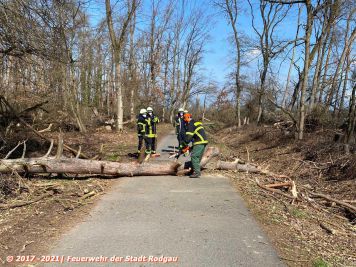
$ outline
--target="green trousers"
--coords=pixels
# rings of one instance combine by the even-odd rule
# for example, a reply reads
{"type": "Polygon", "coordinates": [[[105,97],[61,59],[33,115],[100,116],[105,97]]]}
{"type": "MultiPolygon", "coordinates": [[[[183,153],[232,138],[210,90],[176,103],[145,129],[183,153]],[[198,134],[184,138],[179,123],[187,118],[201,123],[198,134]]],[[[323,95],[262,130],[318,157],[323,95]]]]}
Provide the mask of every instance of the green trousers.
{"type": "Polygon", "coordinates": [[[206,144],[201,144],[197,145],[194,145],[192,150],[191,157],[191,161],[194,173],[200,175],[201,172],[200,163],[201,160],[206,146],[206,144]]]}

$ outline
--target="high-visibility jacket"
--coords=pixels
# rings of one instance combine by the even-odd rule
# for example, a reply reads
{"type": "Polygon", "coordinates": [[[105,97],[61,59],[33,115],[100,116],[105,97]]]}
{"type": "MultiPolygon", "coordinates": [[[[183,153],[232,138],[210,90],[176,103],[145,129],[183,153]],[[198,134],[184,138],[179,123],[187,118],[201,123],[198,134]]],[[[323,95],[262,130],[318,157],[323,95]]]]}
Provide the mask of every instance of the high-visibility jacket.
{"type": "Polygon", "coordinates": [[[156,137],[156,135],[153,131],[153,129],[152,125],[153,125],[152,121],[150,117],[147,117],[145,120],[146,124],[145,135],[147,137],[152,138],[156,137]]]}
{"type": "Polygon", "coordinates": [[[138,136],[144,136],[146,133],[147,125],[146,118],[144,118],[141,114],[137,116],[137,121],[136,119],[137,125],[137,132],[138,136]]]}
{"type": "Polygon", "coordinates": [[[152,129],[152,132],[155,136],[156,138],[157,134],[157,125],[160,121],[158,117],[153,114],[151,115],[153,116],[149,116],[152,129]]]}
{"type": "Polygon", "coordinates": [[[208,144],[208,140],[207,139],[206,134],[202,125],[202,122],[196,122],[193,120],[192,120],[187,124],[186,128],[187,127],[185,134],[184,141],[187,145],[188,144],[191,142],[193,142],[193,146],[195,145],[204,144],[208,144]]]}

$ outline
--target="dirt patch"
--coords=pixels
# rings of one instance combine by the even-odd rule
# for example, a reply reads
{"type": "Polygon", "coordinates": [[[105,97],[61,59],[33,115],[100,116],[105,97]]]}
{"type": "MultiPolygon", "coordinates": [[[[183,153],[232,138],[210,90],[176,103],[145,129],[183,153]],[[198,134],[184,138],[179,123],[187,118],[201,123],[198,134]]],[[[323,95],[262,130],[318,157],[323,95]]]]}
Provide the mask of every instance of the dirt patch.
{"type": "MultiPolygon", "coordinates": [[[[13,209],[0,210],[0,248],[1,253],[0,256],[5,262],[7,256],[28,255],[35,255],[39,256],[43,255],[47,250],[60,235],[72,227],[75,223],[84,219],[101,195],[110,188],[115,180],[106,180],[90,179],[79,181],[57,179],[55,180],[46,180],[34,177],[31,181],[23,182],[30,190],[31,192],[19,194],[15,199],[8,200],[5,204],[9,205],[17,203],[30,201],[40,196],[49,195],[36,203],[13,209]]],[[[19,262],[13,265],[18,266],[19,262]]]]}
{"type": "MultiPolygon", "coordinates": [[[[67,176],[43,176],[37,175],[26,177],[22,177],[17,174],[0,176],[0,262],[5,263],[7,256],[26,255],[45,255],[56,240],[78,222],[83,221],[97,202],[114,184],[121,181],[113,179],[101,179],[93,177],[67,176]],[[37,201],[31,204],[11,209],[5,207],[32,202],[37,201]]],[[[84,153],[91,157],[98,155],[103,159],[122,162],[135,160],[128,155],[137,151],[137,138],[135,128],[131,127],[127,130],[119,133],[109,132],[102,128],[84,135],[73,132],[64,133],[64,139],[65,143],[77,149],[81,146],[84,153]]],[[[49,144],[31,136],[36,142],[36,149],[30,145],[31,149],[27,151],[26,157],[33,157],[42,156],[46,153],[49,144]]],[[[163,136],[174,129],[168,124],[161,124],[158,130],[159,136],[163,136]]],[[[58,132],[45,133],[48,138],[57,138],[58,132]]],[[[20,151],[16,153],[21,156],[23,148],[19,147],[20,151]]],[[[68,157],[73,155],[65,153],[68,157]]],[[[12,265],[18,267],[18,263],[12,265]]]]}
{"type": "MultiPolygon", "coordinates": [[[[277,249],[281,258],[290,266],[356,266],[356,258],[354,250],[356,241],[355,217],[346,209],[323,200],[312,202],[296,202],[291,205],[290,200],[263,190],[257,186],[256,179],[266,184],[278,181],[273,177],[227,171],[224,174],[231,177],[237,191],[241,194],[277,249]]],[[[326,130],[307,134],[305,141],[295,141],[294,137],[274,127],[269,126],[257,128],[251,126],[240,129],[234,127],[221,130],[218,134],[211,136],[223,152],[222,160],[233,160],[237,157],[252,162],[271,172],[289,176],[300,186],[304,186],[315,192],[326,194],[336,199],[348,201],[354,204],[356,199],[355,164],[355,155],[345,156],[341,146],[334,143],[332,134],[326,130]]]]}

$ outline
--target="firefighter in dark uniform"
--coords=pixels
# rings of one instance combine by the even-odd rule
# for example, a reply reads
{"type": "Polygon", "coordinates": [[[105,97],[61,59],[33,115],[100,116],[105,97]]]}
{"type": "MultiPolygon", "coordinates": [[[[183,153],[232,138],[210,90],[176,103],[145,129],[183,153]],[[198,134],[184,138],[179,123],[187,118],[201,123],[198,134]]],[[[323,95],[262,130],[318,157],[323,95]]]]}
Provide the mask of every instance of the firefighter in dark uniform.
{"type": "Polygon", "coordinates": [[[192,142],[192,146],[191,159],[192,164],[193,172],[190,176],[192,178],[197,178],[201,176],[200,162],[207,144],[208,144],[207,137],[201,122],[197,122],[192,119],[192,115],[187,112],[184,116],[184,120],[187,124],[187,129],[185,133],[184,140],[185,146],[192,142]]]}
{"type": "Polygon", "coordinates": [[[159,123],[159,119],[158,117],[154,115],[153,111],[154,110],[150,107],[147,108],[148,118],[150,119],[150,123],[152,128],[152,135],[153,133],[152,140],[152,154],[156,154],[157,140],[157,124],[159,123]]]}
{"type": "Polygon", "coordinates": [[[184,122],[183,118],[184,110],[183,108],[179,108],[178,113],[175,120],[174,126],[175,126],[178,143],[179,150],[180,149],[183,147],[183,142],[185,131],[184,122]]]}
{"type": "Polygon", "coordinates": [[[145,120],[147,116],[147,112],[146,109],[142,109],[141,108],[140,113],[137,117],[137,126],[138,144],[138,152],[137,152],[139,155],[142,148],[144,138],[146,129],[146,122],[145,120]]]}
{"type": "Polygon", "coordinates": [[[137,119],[137,132],[139,141],[138,146],[138,153],[139,155],[142,148],[143,141],[144,139],[146,148],[145,153],[146,155],[150,155],[151,153],[152,139],[152,135],[149,134],[152,132],[152,128],[150,124],[150,119],[147,115],[147,110],[145,109],[141,109],[139,115],[137,119]]]}

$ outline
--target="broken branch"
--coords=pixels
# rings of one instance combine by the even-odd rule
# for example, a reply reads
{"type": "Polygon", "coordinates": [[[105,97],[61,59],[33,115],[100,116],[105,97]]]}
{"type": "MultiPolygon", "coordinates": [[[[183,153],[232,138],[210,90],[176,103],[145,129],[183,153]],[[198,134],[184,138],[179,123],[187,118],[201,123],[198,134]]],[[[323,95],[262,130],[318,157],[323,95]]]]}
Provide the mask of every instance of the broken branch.
{"type": "Polygon", "coordinates": [[[325,199],[331,202],[333,202],[348,209],[353,212],[356,212],[356,207],[352,205],[336,199],[330,197],[330,196],[318,193],[309,192],[310,195],[314,197],[317,197],[325,199]]]}
{"type": "Polygon", "coordinates": [[[11,209],[19,207],[21,207],[32,204],[41,200],[47,197],[52,195],[54,193],[50,192],[49,192],[30,201],[24,202],[20,202],[12,204],[5,205],[1,204],[0,207],[0,209],[11,209]]]}
{"type": "Polygon", "coordinates": [[[296,198],[296,197],[288,195],[289,194],[284,193],[277,189],[267,187],[264,185],[260,184],[259,180],[256,178],[255,180],[258,186],[263,189],[271,192],[276,193],[283,196],[293,200],[297,199],[296,198]]]}

